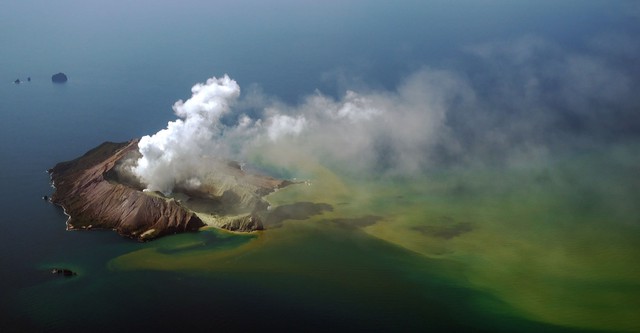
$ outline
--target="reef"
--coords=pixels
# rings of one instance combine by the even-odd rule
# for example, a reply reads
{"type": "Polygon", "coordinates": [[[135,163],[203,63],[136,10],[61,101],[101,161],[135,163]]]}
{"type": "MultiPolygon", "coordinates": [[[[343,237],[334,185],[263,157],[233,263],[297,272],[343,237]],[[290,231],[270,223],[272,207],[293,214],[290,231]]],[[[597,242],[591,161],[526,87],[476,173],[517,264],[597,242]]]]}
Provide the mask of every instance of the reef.
{"type": "Polygon", "coordinates": [[[207,225],[234,231],[251,231],[264,229],[262,220],[269,204],[261,197],[292,182],[265,176],[245,173],[238,163],[216,159],[202,160],[212,171],[196,186],[176,186],[172,194],[166,194],[144,190],[144,186],[132,172],[131,167],[140,156],[137,140],[121,143],[106,142],[73,160],[59,163],[48,171],[55,190],[50,198],[51,202],[62,207],[68,216],[67,229],[111,229],[123,236],[141,241],[145,241],[166,235],[197,230],[207,225]]]}

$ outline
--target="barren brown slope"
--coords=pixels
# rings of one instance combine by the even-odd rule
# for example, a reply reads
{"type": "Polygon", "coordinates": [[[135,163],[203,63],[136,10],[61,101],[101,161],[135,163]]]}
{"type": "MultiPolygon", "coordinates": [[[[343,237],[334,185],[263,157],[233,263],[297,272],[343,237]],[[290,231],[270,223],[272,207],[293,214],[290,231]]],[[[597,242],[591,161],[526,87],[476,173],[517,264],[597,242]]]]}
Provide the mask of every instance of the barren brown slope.
{"type": "Polygon", "coordinates": [[[63,207],[68,215],[67,228],[98,228],[113,229],[122,235],[143,241],[152,239],[163,235],[196,230],[205,225],[201,219],[175,201],[147,195],[137,189],[105,179],[105,174],[113,168],[119,160],[129,153],[137,151],[138,139],[123,143],[106,142],[91,150],[81,157],[71,161],[59,163],[49,171],[53,183],[56,189],[51,198],[52,202],[63,207]]]}

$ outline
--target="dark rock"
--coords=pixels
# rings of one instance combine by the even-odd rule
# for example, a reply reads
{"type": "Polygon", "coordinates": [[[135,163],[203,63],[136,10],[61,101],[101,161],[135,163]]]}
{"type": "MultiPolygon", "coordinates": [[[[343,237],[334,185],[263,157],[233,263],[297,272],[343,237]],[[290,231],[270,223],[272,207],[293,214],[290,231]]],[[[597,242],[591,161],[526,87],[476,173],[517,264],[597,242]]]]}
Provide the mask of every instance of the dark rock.
{"type": "Polygon", "coordinates": [[[21,82],[21,80],[19,79],[17,79],[13,82],[16,84],[20,84],[21,82]]]}
{"type": "Polygon", "coordinates": [[[64,73],[60,72],[61,73],[54,74],[51,79],[52,79],[52,82],[57,83],[63,83],[67,82],[68,78],[67,77],[64,73]]]}
{"type": "Polygon", "coordinates": [[[29,78],[28,76],[27,81],[30,82],[31,80],[30,76],[29,78]]]}
{"type": "Polygon", "coordinates": [[[237,231],[248,232],[260,230],[263,230],[264,228],[263,224],[260,218],[251,214],[247,214],[249,215],[240,216],[230,219],[219,227],[232,231],[237,231]]]}
{"type": "Polygon", "coordinates": [[[56,274],[66,276],[64,277],[69,277],[77,275],[77,273],[72,271],[72,270],[64,268],[53,268],[51,271],[52,274],[56,274]]]}

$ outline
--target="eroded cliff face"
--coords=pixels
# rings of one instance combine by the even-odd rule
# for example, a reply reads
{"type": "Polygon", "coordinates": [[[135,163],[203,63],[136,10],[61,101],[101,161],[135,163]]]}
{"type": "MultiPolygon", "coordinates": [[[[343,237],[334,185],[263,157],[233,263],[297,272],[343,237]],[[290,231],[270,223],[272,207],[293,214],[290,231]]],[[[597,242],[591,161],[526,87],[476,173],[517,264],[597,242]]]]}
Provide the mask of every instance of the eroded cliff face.
{"type": "Polygon", "coordinates": [[[100,228],[113,229],[122,235],[143,241],[152,239],[163,235],[196,230],[204,225],[201,219],[194,213],[172,200],[147,195],[138,189],[108,181],[104,176],[115,166],[118,161],[129,153],[137,150],[137,139],[126,143],[104,143],[88,152],[80,158],[67,162],[60,163],[50,170],[51,179],[56,189],[51,198],[52,202],[63,207],[69,218],[67,222],[67,229],[86,228],[100,228]]]}
{"type": "Polygon", "coordinates": [[[138,183],[136,177],[126,172],[126,165],[140,157],[136,140],[124,143],[116,143],[106,142],[74,160],[60,163],[49,171],[55,190],[51,198],[52,202],[63,207],[69,218],[67,222],[67,229],[89,229],[93,228],[112,229],[124,236],[143,241],[150,240],[164,235],[197,230],[205,225],[209,225],[235,231],[250,231],[263,229],[262,216],[268,204],[261,197],[276,189],[290,184],[290,182],[263,176],[245,174],[237,163],[218,160],[202,161],[211,164],[212,172],[198,188],[176,188],[171,196],[166,196],[160,193],[142,192],[143,185],[138,183]]]}

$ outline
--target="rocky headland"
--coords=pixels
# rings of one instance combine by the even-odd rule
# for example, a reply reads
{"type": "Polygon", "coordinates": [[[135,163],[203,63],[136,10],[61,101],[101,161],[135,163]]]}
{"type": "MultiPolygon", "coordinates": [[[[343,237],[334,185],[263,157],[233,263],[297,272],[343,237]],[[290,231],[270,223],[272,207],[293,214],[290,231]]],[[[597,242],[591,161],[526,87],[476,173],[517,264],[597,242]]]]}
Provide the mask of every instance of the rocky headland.
{"type": "Polygon", "coordinates": [[[121,235],[142,241],[146,241],[165,235],[196,230],[207,225],[234,231],[248,231],[261,230],[268,205],[263,196],[277,189],[292,184],[288,181],[244,172],[238,163],[212,158],[202,160],[212,171],[196,186],[177,186],[171,194],[167,195],[157,192],[143,191],[144,187],[132,173],[130,167],[140,156],[138,149],[138,139],[122,143],[105,142],[76,159],[58,164],[49,171],[55,190],[50,199],[52,203],[60,205],[69,217],[67,224],[67,229],[113,229],[121,235]]]}

